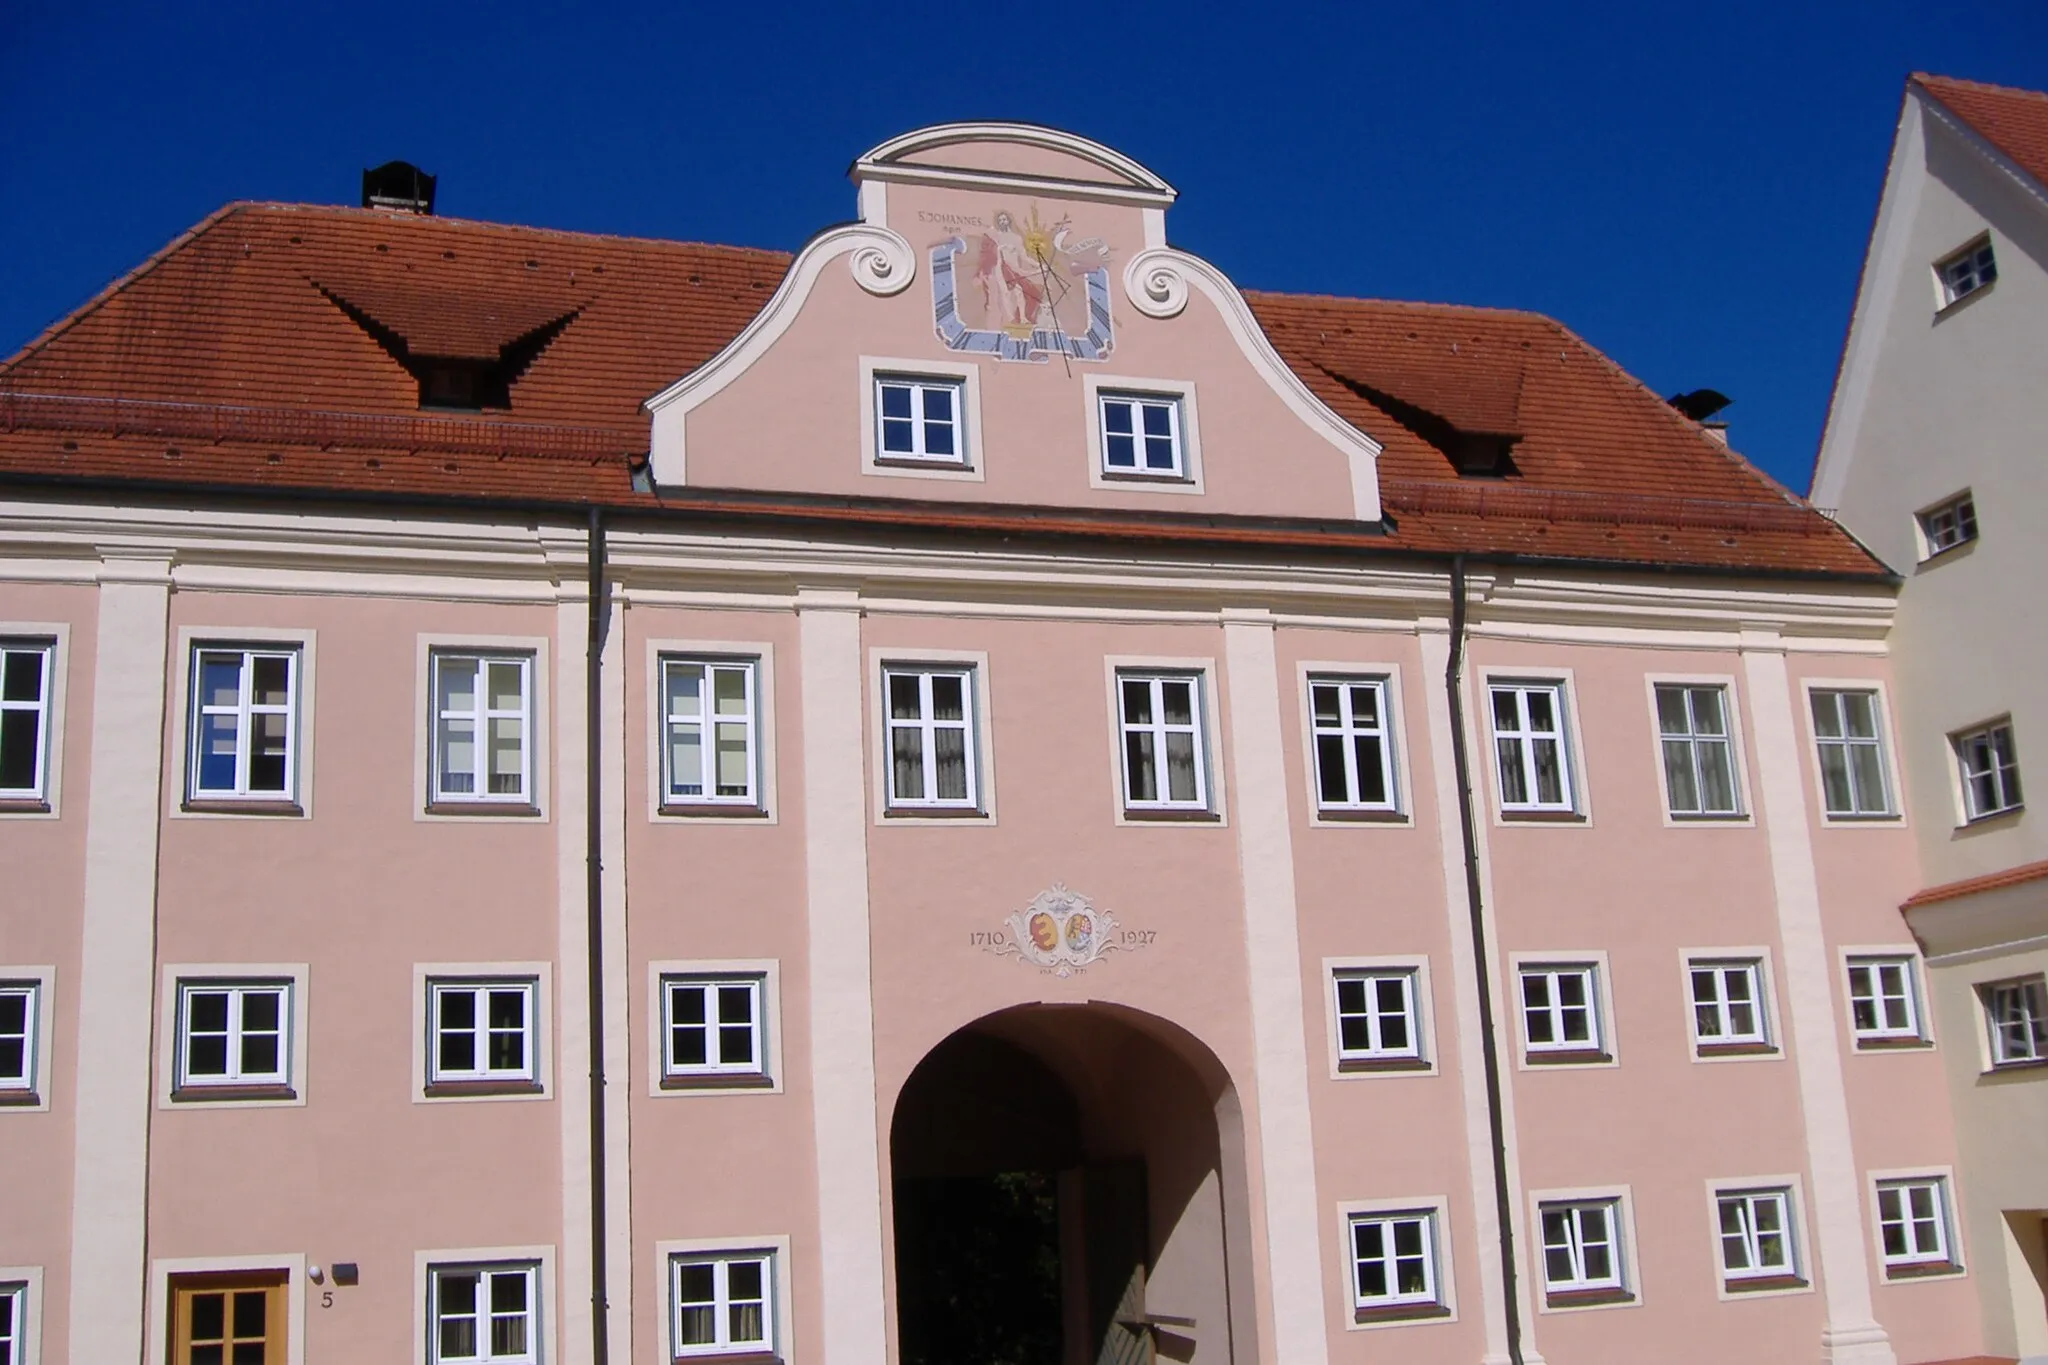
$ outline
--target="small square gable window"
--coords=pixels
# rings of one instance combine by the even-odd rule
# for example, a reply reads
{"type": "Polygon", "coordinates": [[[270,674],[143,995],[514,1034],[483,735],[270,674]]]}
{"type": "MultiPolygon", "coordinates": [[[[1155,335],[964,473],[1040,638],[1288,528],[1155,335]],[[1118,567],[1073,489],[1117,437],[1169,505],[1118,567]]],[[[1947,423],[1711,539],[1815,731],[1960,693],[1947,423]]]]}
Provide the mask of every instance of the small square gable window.
{"type": "Polygon", "coordinates": [[[1943,307],[1953,305],[1995,283],[1997,276],[1996,262],[1991,241],[1987,234],[1937,263],[1936,270],[1940,286],[1940,299],[1943,307]]]}

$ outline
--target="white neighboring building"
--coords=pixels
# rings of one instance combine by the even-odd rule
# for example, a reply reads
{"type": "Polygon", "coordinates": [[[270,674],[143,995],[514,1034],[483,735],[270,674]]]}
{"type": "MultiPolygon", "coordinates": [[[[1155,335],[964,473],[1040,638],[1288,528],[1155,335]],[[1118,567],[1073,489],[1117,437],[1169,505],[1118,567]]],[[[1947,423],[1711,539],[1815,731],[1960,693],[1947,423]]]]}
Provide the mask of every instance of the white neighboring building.
{"type": "Polygon", "coordinates": [[[1920,75],[1909,80],[1811,492],[1905,580],[1894,639],[1896,737],[1908,786],[1907,805],[1929,885],[1903,907],[1926,955],[1938,1047],[1946,1054],[1964,1164],[1958,1178],[1964,1232],[1977,1266],[1988,1350],[2048,1362],[2048,975],[2048,824],[2025,808],[2026,791],[2048,781],[2048,645],[2039,590],[2048,564],[2048,206],[2048,94],[1920,75]]]}

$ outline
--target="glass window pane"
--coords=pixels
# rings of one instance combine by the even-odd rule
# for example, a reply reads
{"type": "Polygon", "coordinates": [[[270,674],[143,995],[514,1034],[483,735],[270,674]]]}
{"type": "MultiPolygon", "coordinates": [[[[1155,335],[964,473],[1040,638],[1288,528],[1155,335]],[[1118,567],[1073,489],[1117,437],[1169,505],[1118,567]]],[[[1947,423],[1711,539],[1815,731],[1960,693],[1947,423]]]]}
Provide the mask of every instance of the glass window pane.
{"type": "Polygon", "coordinates": [[[1193,718],[1193,684],[1187,681],[1167,680],[1160,683],[1163,710],[1166,723],[1172,725],[1191,725],[1193,718]]]}
{"type": "Polygon", "coordinates": [[[442,720],[439,764],[441,789],[446,793],[467,795],[476,793],[474,723],[466,719],[442,720]]]}
{"type": "Polygon", "coordinates": [[[899,800],[924,800],[925,796],[923,742],[921,730],[913,727],[902,727],[892,731],[892,754],[893,796],[899,800]]]}
{"type": "Polygon", "coordinates": [[[524,666],[519,661],[494,661],[489,666],[489,707],[495,711],[518,711],[523,705],[524,666]]]}
{"type": "Polygon", "coordinates": [[[910,388],[902,385],[886,384],[880,386],[882,413],[887,417],[909,419],[912,415],[912,396],[910,388]]]}
{"type": "Polygon", "coordinates": [[[1129,402],[1109,401],[1102,405],[1104,428],[1106,432],[1128,436],[1134,432],[1132,406],[1129,402]]]}
{"type": "Polygon", "coordinates": [[[251,718],[255,733],[249,764],[248,789],[252,792],[284,793],[287,787],[289,718],[286,714],[259,714],[251,718]]]}
{"type": "Polygon", "coordinates": [[[969,798],[967,771],[966,732],[965,728],[943,728],[934,732],[934,754],[937,766],[936,797],[941,800],[963,801],[969,798]]]}
{"type": "Polygon", "coordinates": [[[1702,808],[1700,794],[1693,770],[1693,743],[1686,740],[1665,740],[1662,745],[1669,807],[1674,814],[1698,813],[1702,808]]]}
{"type": "Polygon", "coordinates": [[[1196,757],[1194,735],[1182,732],[1169,732],[1166,737],[1167,762],[1170,799],[1176,802],[1192,803],[1198,799],[1196,776],[1196,757]]]}
{"type": "Polygon", "coordinates": [[[672,796],[700,796],[705,794],[702,769],[703,758],[700,726],[693,724],[672,726],[670,730],[670,791],[672,796]]]}
{"type": "Polygon", "coordinates": [[[1311,701],[1315,724],[1319,726],[1334,726],[1340,724],[1340,689],[1334,685],[1317,684],[1311,687],[1311,701]]]}
{"type": "Polygon", "coordinates": [[[233,792],[237,785],[237,746],[239,727],[237,716],[231,713],[220,715],[207,714],[200,717],[197,784],[201,791],[233,792]]]}
{"type": "Polygon", "coordinates": [[[1129,799],[1138,802],[1153,802],[1159,799],[1153,749],[1153,738],[1151,734],[1132,730],[1125,735],[1125,772],[1129,799]]]}
{"type": "Polygon", "coordinates": [[[1385,804],[1389,798],[1381,740],[1372,736],[1359,736],[1354,739],[1355,757],[1360,788],[1358,799],[1367,804],[1385,804]]]}
{"type": "Polygon", "coordinates": [[[716,759],[717,795],[730,797],[749,795],[751,788],[751,768],[748,751],[748,729],[745,724],[723,723],[716,726],[716,759]]]}
{"type": "Polygon", "coordinates": [[[927,422],[937,422],[950,423],[953,418],[953,404],[954,390],[945,386],[930,386],[922,389],[922,411],[927,422]]]}
{"type": "Polygon", "coordinates": [[[719,668],[712,671],[714,708],[719,715],[730,716],[743,716],[747,714],[747,670],[740,668],[719,668]]]}
{"type": "Polygon", "coordinates": [[[703,705],[704,669],[701,665],[671,664],[667,670],[668,710],[671,716],[699,716],[703,705]]]}
{"type": "Polygon", "coordinates": [[[1318,788],[1321,800],[1326,803],[1347,802],[1354,799],[1349,787],[1345,762],[1345,744],[1342,735],[1318,735],[1315,744],[1317,762],[1318,788]]]}
{"type": "Polygon", "coordinates": [[[1655,693],[1660,731],[1666,735],[1682,735],[1690,733],[1690,724],[1686,707],[1684,690],[1676,687],[1657,686],[1655,693]]]}
{"type": "Polygon", "coordinates": [[[515,794],[523,791],[523,723],[518,717],[500,717],[489,720],[491,739],[491,791],[495,794],[515,794]]]}
{"type": "Polygon", "coordinates": [[[274,655],[261,655],[252,659],[252,701],[257,705],[282,706],[290,703],[290,660],[288,656],[274,655]]]}
{"type": "Polygon", "coordinates": [[[0,700],[31,702],[41,699],[45,653],[38,649],[9,651],[4,656],[4,667],[0,667],[0,700]]]}
{"type": "Polygon", "coordinates": [[[888,679],[888,693],[891,717],[895,719],[919,719],[923,715],[919,676],[914,674],[889,674],[888,679]]]}
{"type": "Polygon", "coordinates": [[[931,677],[931,689],[933,704],[933,719],[959,721],[964,718],[965,679],[958,675],[937,674],[931,677]]]}
{"type": "Polygon", "coordinates": [[[479,661],[468,658],[444,658],[437,660],[439,694],[437,698],[438,709],[442,711],[473,711],[476,704],[476,679],[479,661]]]}
{"type": "Polygon", "coordinates": [[[34,709],[0,711],[0,789],[23,791],[37,787],[37,769],[41,748],[41,730],[40,713],[34,709]]]}
{"type": "Polygon", "coordinates": [[[242,660],[241,655],[202,655],[200,693],[202,706],[235,708],[239,703],[242,660]]]}
{"type": "Polygon", "coordinates": [[[1122,692],[1125,720],[1131,724],[1151,724],[1153,717],[1151,698],[1151,686],[1147,680],[1124,680],[1122,692]]]}

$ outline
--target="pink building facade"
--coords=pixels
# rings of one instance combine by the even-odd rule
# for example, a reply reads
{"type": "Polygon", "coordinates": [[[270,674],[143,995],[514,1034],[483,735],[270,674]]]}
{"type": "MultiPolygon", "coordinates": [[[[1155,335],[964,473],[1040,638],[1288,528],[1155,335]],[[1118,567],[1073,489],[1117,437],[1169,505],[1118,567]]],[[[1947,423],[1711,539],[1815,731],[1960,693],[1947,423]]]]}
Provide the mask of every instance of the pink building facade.
{"type": "Polygon", "coordinates": [[[587,239],[381,212],[244,206],[209,220],[2,370],[0,908],[0,1272],[13,1362],[326,1362],[1039,1362],[1940,1361],[1981,1348],[1941,1049],[1900,903],[1923,883],[1894,760],[1887,653],[1896,584],[1850,542],[1556,325],[1521,315],[1253,295],[1167,241],[1169,186],[1113,150],[1043,128],[961,124],[900,137],[856,163],[860,216],[789,257],[587,239]]]}

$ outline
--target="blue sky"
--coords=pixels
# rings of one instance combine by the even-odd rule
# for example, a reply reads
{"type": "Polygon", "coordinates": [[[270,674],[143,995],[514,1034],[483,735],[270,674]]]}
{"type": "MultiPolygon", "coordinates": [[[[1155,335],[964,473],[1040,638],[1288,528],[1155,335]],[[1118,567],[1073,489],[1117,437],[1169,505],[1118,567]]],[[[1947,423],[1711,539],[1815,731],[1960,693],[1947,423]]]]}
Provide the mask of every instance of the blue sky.
{"type": "Polygon", "coordinates": [[[199,5],[0,0],[0,354],[15,348],[224,200],[245,198],[354,203],[361,167],[404,157],[438,174],[444,214],[563,228],[789,248],[853,211],[846,164],[883,137],[926,123],[973,117],[1022,118],[1064,126],[1127,151],[1178,186],[1169,236],[1252,287],[1529,308],[1559,317],[1661,393],[1710,385],[1728,394],[1735,445],[1795,489],[1805,489],[1904,79],[1910,69],[2048,89],[2048,6],[2038,1],[1653,4],[1087,4],[648,4],[214,3],[199,5]]]}

